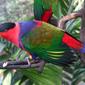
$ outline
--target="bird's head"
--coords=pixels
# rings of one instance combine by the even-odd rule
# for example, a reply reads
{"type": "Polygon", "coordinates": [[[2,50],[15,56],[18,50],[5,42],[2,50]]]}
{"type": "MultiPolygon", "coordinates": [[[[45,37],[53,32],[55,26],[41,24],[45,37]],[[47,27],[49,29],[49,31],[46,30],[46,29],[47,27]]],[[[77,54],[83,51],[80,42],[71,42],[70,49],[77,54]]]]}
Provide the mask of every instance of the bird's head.
{"type": "Polygon", "coordinates": [[[11,36],[15,36],[16,24],[17,23],[8,22],[6,23],[4,23],[0,24],[0,39],[1,37],[8,40],[9,40],[14,37],[11,36]]]}
{"type": "Polygon", "coordinates": [[[13,43],[18,46],[17,42],[18,43],[19,27],[19,24],[17,23],[8,22],[6,23],[0,24],[0,37],[1,37],[13,43]]]}
{"type": "Polygon", "coordinates": [[[9,22],[5,23],[4,23],[0,25],[0,34],[1,32],[5,32],[9,31],[9,30],[14,28],[15,27],[15,23],[9,22]]]}
{"type": "Polygon", "coordinates": [[[11,32],[9,31],[13,30],[14,26],[15,28],[15,23],[9,22],[4,23],[0,24],[0,37],[8,36],[9,38],[8,34],[12,35],[11,34],[11,32]],[[9,34],[9,32],[10,32],[10,33],[9,34]]]}

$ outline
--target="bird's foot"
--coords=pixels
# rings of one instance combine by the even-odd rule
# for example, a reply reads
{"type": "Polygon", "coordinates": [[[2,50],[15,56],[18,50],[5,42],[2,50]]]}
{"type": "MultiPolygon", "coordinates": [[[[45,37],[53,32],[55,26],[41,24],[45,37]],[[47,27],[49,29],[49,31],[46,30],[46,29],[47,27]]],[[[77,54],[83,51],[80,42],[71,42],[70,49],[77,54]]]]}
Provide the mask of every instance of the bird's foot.
{"type": "Polygon", "coordinates": [[[27,61],[29,67],[31,65],[30,61],[28,57],[27,58],[26,56],[25,61],[27,61]]]}

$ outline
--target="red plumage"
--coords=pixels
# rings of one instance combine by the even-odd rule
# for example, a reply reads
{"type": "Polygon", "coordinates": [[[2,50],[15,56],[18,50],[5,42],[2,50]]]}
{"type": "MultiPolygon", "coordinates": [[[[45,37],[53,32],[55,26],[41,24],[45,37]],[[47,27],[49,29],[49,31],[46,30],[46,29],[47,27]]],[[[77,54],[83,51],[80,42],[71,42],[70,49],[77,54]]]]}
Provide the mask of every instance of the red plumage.
{"type": "Polygon", "coordinates": [[[79,40],[78,40],[66,32],[65,32],[63,37],[62,42],[66,44],[70,47],[75,49],[80,50],[81,47],[82,49],[83,45],[79,40]]]}
{"type": "Polygon", "coordinates": [[[45,11],[42,17],[42,21],[48,22],[49,20],[52,16],[52,7],[50,7],[50,9],[45,11]]]}
{"type": "Polygon", "coordinates": [[[20,28],[19,23],[16,23],[16,26],[14,28],[4,32],[0,32],[0,36],[15,44],[18,48],[19,46],[19,38],[20,28]]]}

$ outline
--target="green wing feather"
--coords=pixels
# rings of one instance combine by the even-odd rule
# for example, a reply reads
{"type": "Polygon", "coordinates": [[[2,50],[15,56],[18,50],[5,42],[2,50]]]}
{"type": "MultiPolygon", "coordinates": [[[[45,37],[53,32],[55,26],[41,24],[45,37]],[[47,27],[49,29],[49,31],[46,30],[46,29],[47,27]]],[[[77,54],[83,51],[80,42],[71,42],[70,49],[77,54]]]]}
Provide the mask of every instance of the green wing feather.
{"type": "Polygon", "coordinates": [[[41,20],[41,17],[44,11],[42,5],[42,0],[34,0],[34,15],[35,19],[41,20]]]}
{"type": "Polygon", "coordinates": [[[29,33],[24,36],[23,35],[22,42],[24,45],[25,49],[31,52],[32,53],[34,53],[38,55],[39,57],[39,58],[43,59],[48,62],[55,64],[63,64],[63,65],[67,63],[69,63],[70,60],[67,55],[66,59],[64,59],[65,57],[63,59],[62,55],[64,55],[64,51],[63,50],[67,50],[67,48],[64,48],[63,44],[62,43],[62,38],[64,34],[64,31],[60,30],[60,28],[57,28],[49,24],[43,22],[42,26],[41,27],[37,27],[29,33]],[[63,51],[62,52],[61,54],[59,51],[63,51]],[[62,48],[62,50],[61,49],[59,48],[62,48]]]}
{"type": "Polygon", "coordinates": [[[45,11],[50,9],[51,6],[52,8],[53,15],[54,13],[56,16],[57,10],[57,0],[34,0],[34,13],[35,19],[41,20],[41,18],[45,11]]]}

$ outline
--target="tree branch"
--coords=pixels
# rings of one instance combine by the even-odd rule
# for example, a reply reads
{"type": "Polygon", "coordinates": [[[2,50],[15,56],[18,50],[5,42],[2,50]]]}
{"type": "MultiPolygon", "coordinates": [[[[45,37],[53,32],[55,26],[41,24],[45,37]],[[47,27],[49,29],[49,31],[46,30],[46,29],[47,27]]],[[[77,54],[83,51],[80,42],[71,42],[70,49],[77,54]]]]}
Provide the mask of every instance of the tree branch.
{"type": "MultiPolygon", "coordinates": [[[[82,11],[81,10],[82,15],[81,20],[81,24],[80,35],[80,39],[85,45],[85,4],[84,2],[84,7],[82,11]]],[[[81,61],[82,61],[85,66],[85,54],[81,53],[83,54],[80,54],[81,61]]],[[[84,1],[85,3],[85,0],[84,1]]]]}
{"type": "Polygon", "coordinates": [[[32,68],[38,68],[39,67],[41,63],[40,62],[36,60],[37,61],[31,61],[29,66],[27,61],[12,61],[0,62],[0,69],[19,69],[32,68]],[[5,66],[3,65],[6,64],[5,66]]]}
{"type": "Polygon", "coordinates": [[[62,17],[58,22],[58,27],[64,29],[65,29],[65,26],[66,22],[72,19],[75,19],[82,16],[82,15],[81,11],[84,9],[82,9],[78,11],[70,14],[62,17]]]}

